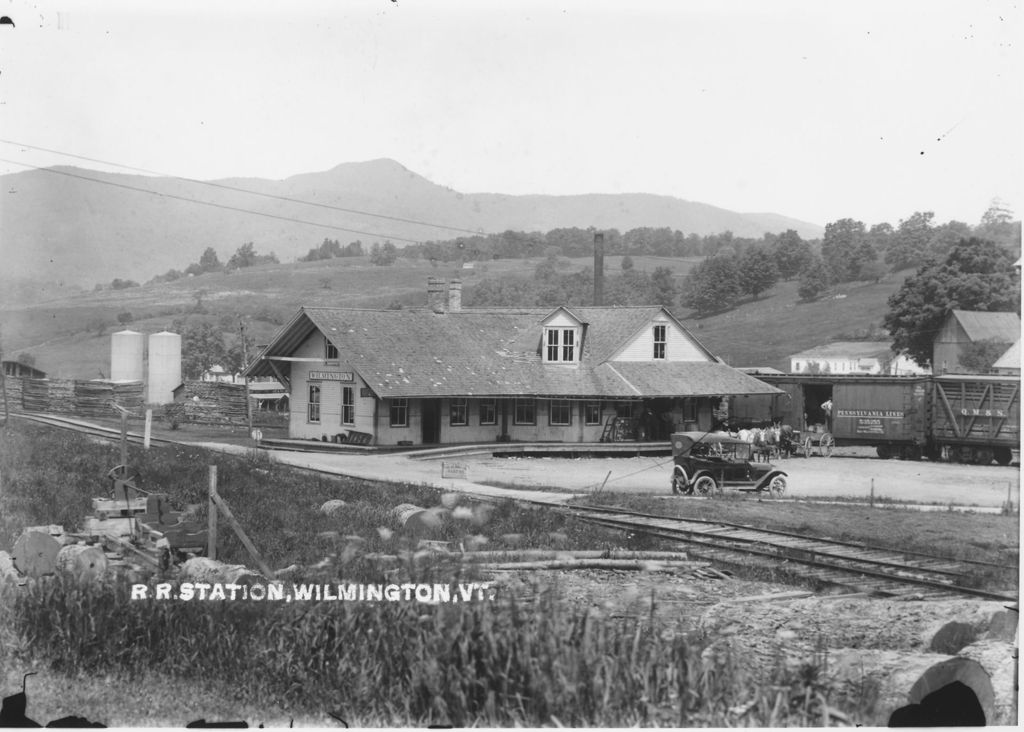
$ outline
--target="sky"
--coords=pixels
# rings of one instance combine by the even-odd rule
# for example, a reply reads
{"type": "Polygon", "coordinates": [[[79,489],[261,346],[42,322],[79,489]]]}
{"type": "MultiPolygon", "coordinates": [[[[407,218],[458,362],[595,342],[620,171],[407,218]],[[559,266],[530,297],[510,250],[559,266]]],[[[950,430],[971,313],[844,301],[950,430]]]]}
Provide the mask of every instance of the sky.
{"type": "Polygon", "coordinates": [[[896,224],[916,211],[934,211],[936,224],[954,219],[975,225],[996,197],[1020,217],[1024,211],[1024,73],[1019,1],[698,1],[518,0],[344,0],[285,3],[182,0],[168,5],[107,0],[39,2],[0,0],[0,13],[15,21],[0,30],[0,174],[58,164],[130,172],[126,169],[34,149],[43,148],[171,175],[203,179],[247,176],[277,179],[357,161],[389,157],[436,183],[467,193],[550,194],[643,192],[674,196],[742,212],[774,212],[822,225],[844,217],[896,224]]]}

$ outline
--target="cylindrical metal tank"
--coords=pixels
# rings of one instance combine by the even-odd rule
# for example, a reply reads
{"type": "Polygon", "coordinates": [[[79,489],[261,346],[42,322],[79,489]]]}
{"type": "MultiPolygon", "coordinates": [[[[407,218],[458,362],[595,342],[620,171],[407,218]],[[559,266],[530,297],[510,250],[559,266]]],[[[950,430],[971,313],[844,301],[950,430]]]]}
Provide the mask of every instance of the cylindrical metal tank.
{"type": "Polygon", "coordinates": [[[115,381],[143,381],[143,363],[144,337],[142,333],[129,330],[124,330],[113,334],[111,338],[111,359],[110,380],[115,381]]]}
{"type": "Polygon", "coordinates": [[[165,331],[150,335],[149,340],[149,375],[147,389],[147,403],[156,404],[165,404],[173,401],[173,390],[182,383],[181,372],[181,335],[165,331]]]}

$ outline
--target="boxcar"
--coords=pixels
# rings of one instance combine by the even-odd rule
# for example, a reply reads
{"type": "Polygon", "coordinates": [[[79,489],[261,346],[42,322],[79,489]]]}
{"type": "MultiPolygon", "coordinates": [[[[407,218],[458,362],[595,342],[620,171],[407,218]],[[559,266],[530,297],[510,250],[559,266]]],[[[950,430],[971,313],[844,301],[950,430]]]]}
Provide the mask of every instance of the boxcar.
{"type": "Polygon", "coordinates": [[[938,459],[944,449],[951,459],[979,464],[988,464],[994,459],[1001,465],[1008,465],[1012,459],[1012,450],[1020,448],[1020,378],[1010,376],[956,375],[944,375],[933,378],[931,431],[926,449],[929,458],[938,459]]]}
{"type": "Polygon", "coordinates": [[[1019,377],[976,375],[910,376],[874,376],[811,374],[761,375],[757,378],[782,390],[785,394],[766,397],[733,398],[731,409],[749,421],[774,421],[793,426],[803,434],[818,434],[822,455],[830,455],[832,446],[866,445],[875,447],[879,457],[947,459],[988,465],[993,459],[1004,465],[1012,461],[1012,450],[1020,448],[1019,377]]]}
{"type": "Polygon", "coordinates": [[[886,457],[896,454],[915,459],[920,458],[926,445],[929,404],[929,377],[903,377],[813,374],[802,375],[761,376],[760,379],[783,390],[786,394],[776,402],[774,419],[790,425],[804,433],[818,433],[823,455],[830,455],[832,446],[866,445],[876,447],[880,455],[886,457]]]}

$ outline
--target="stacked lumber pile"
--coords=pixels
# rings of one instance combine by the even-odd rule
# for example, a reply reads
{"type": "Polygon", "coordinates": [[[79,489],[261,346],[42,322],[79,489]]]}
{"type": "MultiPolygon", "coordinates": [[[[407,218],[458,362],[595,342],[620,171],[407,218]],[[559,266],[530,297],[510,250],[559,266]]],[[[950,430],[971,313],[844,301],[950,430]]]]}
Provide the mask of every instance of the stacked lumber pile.
{"type": "Polygon", "coordinates": [[[75,389],[76,381],[68,379],[48,379],[48,401],[49,405],[47,411],[53,413],[74,414],[76,410],[75,393],[75,389]]]}
{"type": "Polygon", "coordinates": [[[49,381],[45,379],[40,379],[22,378],[23,386],[22,404],[25,411],[36,412],[45,412],[49,410],[49,381]]]}
{"type": "Polygon", "coordinates": [[[5,377],[5,385],[7,396],[8,409],[13,413],[19,413],[24,411],[23,402],[24,383],[27,378],[5,377]]]}
{"type": "Polygon", "coordinates": [[[83,416],[110,416],[115,413],[110,404],[115,401],[126,409],[141,409],[142,382],[131,382],[123,384],[117,384],[107,381],[76,381],[75,386],[75,397],[76,413],[83,416]]]}
{"type": "Polygon", "coordinates": [[[184,384],[182,404],[185,421],[203,424],[246,424],[248,419],[246,402],[247,398],[247,389],[245,385],[216,382],[186,381],[184,384]]]}

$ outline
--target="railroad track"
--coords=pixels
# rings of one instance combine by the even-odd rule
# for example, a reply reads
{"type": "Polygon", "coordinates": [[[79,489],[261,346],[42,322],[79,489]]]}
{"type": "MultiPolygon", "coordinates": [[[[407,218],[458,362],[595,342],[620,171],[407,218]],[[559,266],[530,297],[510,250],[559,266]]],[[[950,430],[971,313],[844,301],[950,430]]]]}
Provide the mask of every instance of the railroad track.
{"type": "Polygon", "coordinates": [[[806,580],[881,597],[922,597],[926,599],[946,599],[968,596],[1006,602],[1017,602],[1017,595],[979,589],[967,586],[980,570],[1015,569],[987,562],[952,559],[915,552],[902,552],[835,540],[803,536],[790,532],[758,528],[725,522],[647,514],[597,506],[575,505],[555,509],[581,520],[606,527],[685,543],[694,556],[733,565],[749,565],[753,559],[778,569],[781,562],[787,573],[806,580]]]}
{"type": "MultiPolygon", "coordinates": [[[[119,441],[121,435],[120,430],[80,422],[74,419],[47,415],[17,413],[11,415],[11,417],[78,432],[86,435],[119,441]]],[[[129,432],[127,436],[128,441],[134,444],[143,444],[143,436],[129,432]]],[[[181,444],[172,440],[151,436],[151,444],[181,444]]]]}

